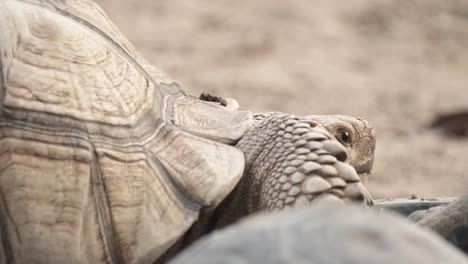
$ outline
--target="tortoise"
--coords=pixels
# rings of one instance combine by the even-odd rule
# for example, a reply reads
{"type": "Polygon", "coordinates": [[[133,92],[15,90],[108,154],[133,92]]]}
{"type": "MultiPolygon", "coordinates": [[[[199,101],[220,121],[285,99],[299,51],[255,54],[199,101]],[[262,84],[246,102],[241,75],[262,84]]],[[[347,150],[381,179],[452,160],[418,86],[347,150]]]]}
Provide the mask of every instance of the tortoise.
{"type": "Polygon", "coordinates": [[[269,263],[305,263],[350,264],[399,263],[404,264],[421,263],[430,264],[447,263],[468,264],[468,258],[461,252],[437,235],[394,213],[380,212],[374,209],[351,206],[340,208],[329,206],[320,206],[309,208],[304,208],[253,217],[219,231],[214,232],[204,237],[182,252],[170,263],[175,264],[194,264],[269,263]]]}
{"type": "Polygon", "coordinates": [[[0,263],[150,263],[158,259],[166,259],[200,236],[251,213],[329,202],[335,203],[352,202],[371,204],[372,199],[359,178],[371,172],[375,146],[375,131],[368,122],[360,118],[341,116],[314,116],[298,117],[278,112],[253,114],[249,111],[240,111],[236,101],[208,102],[186,94],[175,81],[142,58],[97,5],[88,0],[1,0],[0,5],[0,150],[0,263]]]}
{"type": "Polygon", "coordinates": [[[468,195],[464,195],[454,200],[446,205],[437,206],[426,209],[417,210],[411,213],[408,217],[408,219],[416,222],[421,226],[428,228],[434,231],[466,253],[468,253],[468,195]]]}

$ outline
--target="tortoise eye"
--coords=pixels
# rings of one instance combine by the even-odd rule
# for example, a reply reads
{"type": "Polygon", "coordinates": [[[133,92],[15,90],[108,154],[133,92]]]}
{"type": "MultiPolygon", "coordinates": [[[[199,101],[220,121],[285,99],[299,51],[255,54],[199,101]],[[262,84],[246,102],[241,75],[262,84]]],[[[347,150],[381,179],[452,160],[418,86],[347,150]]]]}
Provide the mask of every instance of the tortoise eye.
{"type": "Polygon", "coordinates": [[[351,142],[351,135],[349,131],[343,130],[338,132],[337,139],[342,143],[346,145],[350,144],[351,142]]]}

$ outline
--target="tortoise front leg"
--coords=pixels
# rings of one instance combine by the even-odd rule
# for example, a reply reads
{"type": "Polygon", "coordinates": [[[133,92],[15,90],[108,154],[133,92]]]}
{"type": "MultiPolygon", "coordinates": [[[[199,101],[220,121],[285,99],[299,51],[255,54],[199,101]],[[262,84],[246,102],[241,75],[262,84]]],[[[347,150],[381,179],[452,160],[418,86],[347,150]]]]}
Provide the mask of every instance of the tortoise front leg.
{"type": "MultiPolygon", "coordinates": [[[[244,153],[246,157],[246,169],[244,176],[249,191],[244,193],[244,198],[247,198],[247,205],[249,213],[260,210],[276,210],[288,207],[303,206],[324,202],[342,203],[346,201],[359,202],[365,204],[372,204],[372,198],[363,185],[355,169],[347,163],[349,155],[346,148],[331,135],[331,129],[323,126],[319,122],[309,119],[297,117],[281,113],[256,114],[256,121],[253,129],[243,137],[237,145],[244,153]]],[[[340,119],[333,122],[344,126],[347,122],[340,119]]],[[[355,134],[360,132],[351,126],[356,131],[349,131],[355,134]]]]}

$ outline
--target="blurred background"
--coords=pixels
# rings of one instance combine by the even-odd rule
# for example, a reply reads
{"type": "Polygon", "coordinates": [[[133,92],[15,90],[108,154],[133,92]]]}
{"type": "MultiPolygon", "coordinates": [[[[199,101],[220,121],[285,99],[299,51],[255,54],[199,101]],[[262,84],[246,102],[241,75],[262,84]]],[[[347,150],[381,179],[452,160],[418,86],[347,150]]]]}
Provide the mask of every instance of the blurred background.
{"type": "Polygon", "coordinates": [[[329,0],[292,0],[288,1],[270,0],[170,0],[96,0],[99,4],[142,54],[150,61],[180,83],[187,93],[197,96],[204,91],[220,96],[237,98],[242,108],[255,111],[282,111],[298,115],[317,114],[343,114],[364,117],[376,127],[378,140],[373,176],[369,179],[368,188],[376,198],[415,195],[419,197],[456,196],[468,193],[468,140],[465,136],[449,137],[440,132],[456,128],[463,131],[468,125],[468,117],[462,111],[468,109],[468,0],[357,0],[351,1],[329,0]],[[460,112],[456,117],[440,119],[441,129],[431,129],[430,125],[437,116],[460,112]]]}

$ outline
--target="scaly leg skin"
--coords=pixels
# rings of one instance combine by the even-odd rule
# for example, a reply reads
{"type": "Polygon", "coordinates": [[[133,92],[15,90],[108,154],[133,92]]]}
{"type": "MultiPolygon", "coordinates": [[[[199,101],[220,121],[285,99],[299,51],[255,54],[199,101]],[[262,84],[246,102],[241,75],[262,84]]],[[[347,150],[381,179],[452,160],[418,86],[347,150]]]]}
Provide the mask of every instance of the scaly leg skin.
{"type": "Polygon", "coordinates": [[[366,205],[372,204],[372,198],[363,185],[358,174],[364,175],[370,173],[373,161],[375,145],[374,129],[363,119],[344,116],[317,116],[297,117],[282,113],[261,113],[255,115],[255,126],[235,145],[244,152],[246,163],[245,172],[240,182],[229,196],[213,211],[202,212],[198,220],[180,241],[175,245],[160,259],[161,263],[205,234],[234,222],[247,215],[261,211],[274,211],[289,207],[304,206],[328,202],[335,203],[356,202],[366,205]]]}
{"type": "Polygon", "coordinates": [[[366,121],[356,118],[341,116],[311,116],[302,118],[280,113],[266,113],[255,115],[255,127],[237,143],[237,147],[243,151],[246,159],[246,169],[244,175],[245,180],[250,183],[246,187],[250,190],[244,194],[247,204],[248,213],[264,210],[276,210],[294,206],[303,206],[324,202],[342,203],[348,201],[360,202],[368,205],[372,204],[372,198],[361,182],[355,169],[359,169],[361,173],[369,173],[372,166],[375,141],[372,128],[366,121]],[[354,168],[349,163],[354,164],[354,168]]]}

